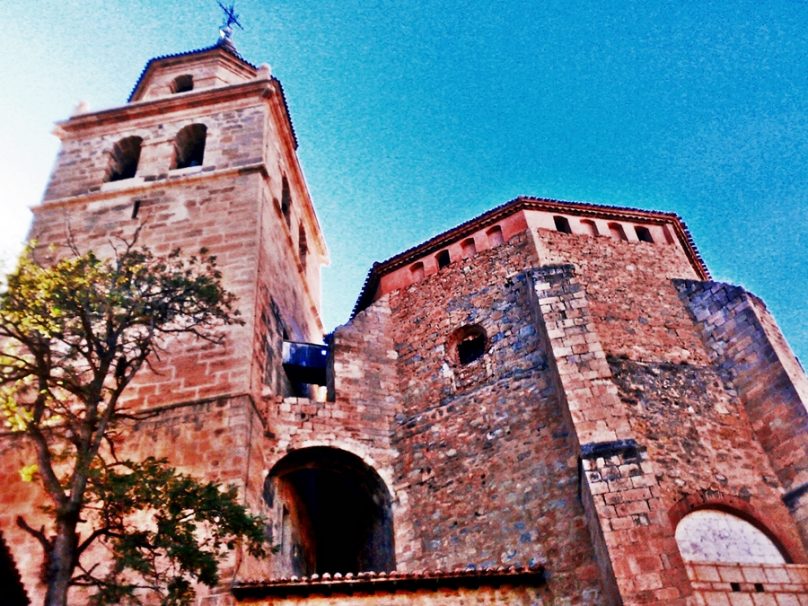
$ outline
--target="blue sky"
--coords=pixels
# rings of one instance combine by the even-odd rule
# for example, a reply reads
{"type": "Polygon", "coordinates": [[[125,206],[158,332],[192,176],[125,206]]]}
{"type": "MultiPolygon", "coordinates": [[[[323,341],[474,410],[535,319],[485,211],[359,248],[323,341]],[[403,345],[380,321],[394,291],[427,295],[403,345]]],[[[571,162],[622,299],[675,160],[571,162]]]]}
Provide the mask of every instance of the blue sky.
{"type": "MultiPolygon", "coordinates": [[[[738,283],[764,298],[800,357],[808,360],[808,328],[806,322],[806,209],[808,205],[808,2],[497,2],[467,1],[241,0],[236,6],[246,30],[234,34],[238,50],[254,64],[268,62],[283,83],[300,143],[299,156],[331,251],[332,266],[324,270],[324,312],[327,328],[345,322],[370,265],[520,194],[674,211],[683,216],[716,279],[738,283]]],[[[27,207],[38,202],[58,148],[51,124],[68,116],[79,99],[97,109],[122,104],[148,58],[214,43],[221,15],[214,0],[123,1],[3,0],[0,13],[4,24],[0,60],[4,83],[0,98],[0,177],[4,186],[0,214],[0,253],[13,257],[28,225],[27,207]]]]}

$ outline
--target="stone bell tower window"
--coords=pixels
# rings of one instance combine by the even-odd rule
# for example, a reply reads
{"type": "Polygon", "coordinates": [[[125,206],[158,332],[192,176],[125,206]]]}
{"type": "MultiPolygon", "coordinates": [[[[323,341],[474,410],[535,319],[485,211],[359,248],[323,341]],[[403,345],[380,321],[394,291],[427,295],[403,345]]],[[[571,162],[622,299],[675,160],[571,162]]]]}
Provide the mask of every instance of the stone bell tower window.
{"type": "Polygon", "coordinates": [[[174,145],[175,149],[175,154],[172,169],[179,169],[203,165],[207,127],[202,124],[192,124],[181,129],[177,134],[174,145]]]}
{"type": "Polygon", "coordinates": [[[194,87],[193,76],[189,74],[185,74],[176,77],[171,83],[170,87],[172,94],[187,92],[193,90],[194,87]]]}
{"type": "Polygon", "coordinates": [[[118,181],[133,178],[136,173],[141,151],[142,143],[142,138],[137,136],[133,136],[122,139],[115,143],[111,152],[109,166],[105,181],[118,181]]]}

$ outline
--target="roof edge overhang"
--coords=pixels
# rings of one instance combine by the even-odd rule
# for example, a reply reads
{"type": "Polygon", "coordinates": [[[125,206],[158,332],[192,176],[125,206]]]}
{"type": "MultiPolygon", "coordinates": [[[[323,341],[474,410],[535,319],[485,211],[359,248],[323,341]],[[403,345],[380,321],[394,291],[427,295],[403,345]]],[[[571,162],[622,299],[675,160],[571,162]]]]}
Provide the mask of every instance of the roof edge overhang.
{"type": "Polygon", "coordinates": [[[426,241],[388,259],[374,264],[369,271],[351,315],[351,318],[371,304],[382,276],[421,257],[435,251],[468,234],[497,223],[506,216],[525,210],[532,210],[573,213],[582,216],[609,219],[622,219],[631,221],[672,225],[681,244],[693,268],[701,279],[710,279],[710,274],[684,221],[676,213],[582,202],[577,202],[527,196],[519,196],[455,227],[441,233],[426,241]]]}
{"type": "Polygon", "coordinates": [[[355,575],[316,575],[300,578],[296,577],[271,580],[239,583],[233,586],[231,590],[237,600],[253,598],[291,596],[289,595],[332,595],[362,593],[391,593],[401,591],[430,590],[463,588],[496,587],[505,585],[541,587],[545,582],[544,568],[540,566],[526,566],[524,567],[469,569],[446,571],[439,570],[407,573],[394,571],[387,573],[359,573],[355,575]]]}
{"type": "Polygon", "coordinates": [[[140,74],[127,99],[128,103],[136,102],[149,73],[158,65],[162,63],[168,63],[192,57],[220,52],[227,56],[236,60],[243,66],[248,68],[254,73],[258,68],[239,54],[232,45],[226,42],[219,41],[215,44],[210,46],[178,53],[163,55],[151,58],[146,64],[140,74]]]}

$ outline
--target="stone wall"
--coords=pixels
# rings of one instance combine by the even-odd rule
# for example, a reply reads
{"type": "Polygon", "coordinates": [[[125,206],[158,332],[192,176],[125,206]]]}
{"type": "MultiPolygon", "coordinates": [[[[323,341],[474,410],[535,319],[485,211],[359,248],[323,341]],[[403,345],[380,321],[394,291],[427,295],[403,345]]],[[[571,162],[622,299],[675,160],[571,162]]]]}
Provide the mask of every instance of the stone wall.
{"type": "Polygon", "coordinates": [[[785,499],[799,525],[804,545],[808,545],[808,412],[806,408],[807,380],[799,363],[790,351],[773,319],[760,300],[736,286],[712,282],[678,281],[677,286],[695,321],[701,327],[706,345],[720,376],[738,395],[755,436],[754,447],[761,448],[782,488],[785,499]]]}
{"type": "Polygon", "coordinates": [[[546,345],[538,335],[524,269],[536,263],[532,243],[525,232],[503,244],[452,264],[412,286],[389,295],[402,401],[394,431],[394,445],[400,454],[396,462],[396,493],[407,495],[411,528],[407,546],[400,546],[399,568],[405,570],[542,563],[548,569],[549,589],[553,596],[574,596],[575,603],[598,603],[600,596],[598,577],[578,495],[575,449],[548,363],[546,345]],[[471,325],[481,326],[487,336],[485,355],[465,365],[458,360],[452,337],[459,328],[471,325]]]}

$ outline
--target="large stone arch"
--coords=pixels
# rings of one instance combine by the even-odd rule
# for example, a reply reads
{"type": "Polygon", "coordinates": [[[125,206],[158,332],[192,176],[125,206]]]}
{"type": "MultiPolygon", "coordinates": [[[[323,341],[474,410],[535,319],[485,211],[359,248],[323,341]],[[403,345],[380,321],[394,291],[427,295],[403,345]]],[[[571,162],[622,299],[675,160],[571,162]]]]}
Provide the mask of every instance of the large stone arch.
{"type": "Polygon", "coordinates": [[[272,543],[277,552],[274,558],[273,573],[281,575],[305,575],[331,573],[356,573],[364,571],[386,571],[395,569],[392,499],[386,484],[375,470],[356,455],[341,449],[325,446],[311,446],[289,452],[272,467],[264,483],[264,498],[271,512],[272,543]]]}
{"type": "Polygon", "coordinates": [[[778,562],[762,557],[742,557],[743,550],[736,553],[740,560],[732,560],[728,551],[725,557],[713,561],[735,561],[764,563],[791,563],[800,559],[800,551],[793,538],[789,538],[778,532],[776,527],[766,522],[766,517],[747,500],[730,494],[717,492],[703,493],[689,495],[681,500],[670,510],[670,517],[682,555],[685,560],[699,559],[687,554],[688,548],[683,543],[688,540],[684,535],[701,532],[705,533],[704,539],[711,547],[706,551],[716,555],[728,545],[717,545],[723,541],[749,541],[757,543],[748,555],[760,550],[767,551],[767,543],[783,558],[778,562]],[[690,524],[690,530],[685,529],[690,524]],[[715,526],[722,526],[721,530],[715,526]]]}

